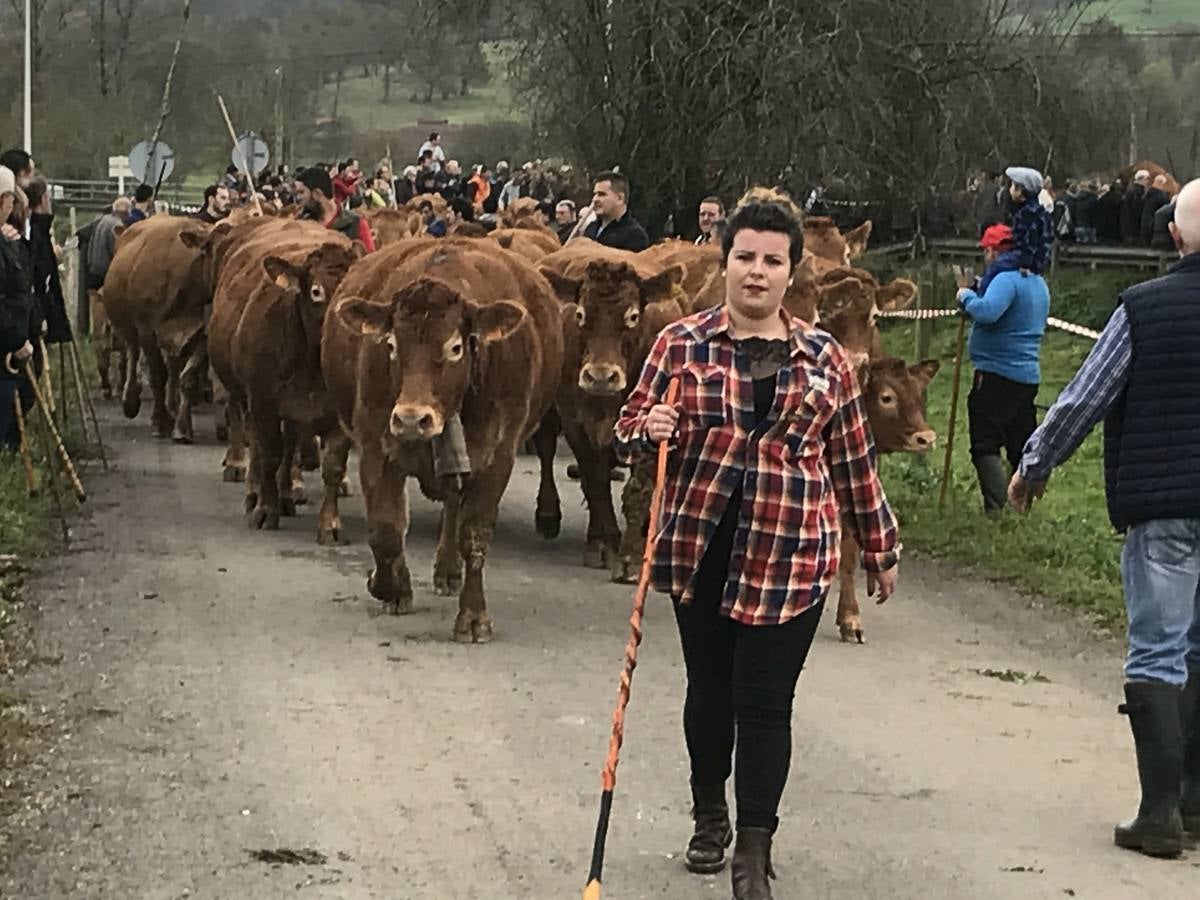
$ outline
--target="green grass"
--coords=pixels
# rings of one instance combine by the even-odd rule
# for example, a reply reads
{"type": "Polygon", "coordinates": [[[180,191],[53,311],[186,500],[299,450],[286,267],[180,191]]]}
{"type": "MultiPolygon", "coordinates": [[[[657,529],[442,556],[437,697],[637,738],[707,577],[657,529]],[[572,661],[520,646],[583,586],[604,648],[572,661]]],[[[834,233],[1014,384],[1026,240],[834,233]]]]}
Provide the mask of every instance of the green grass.
{"type": "MultiPolygon", "coordinates": [[[[1121,622],[1124,608],[1119,569],[1120,539],[1111,528],[1105,509],[1100,429],[1096,430],[1066,464],[1054,473],[1045,496],[1025,518],[1009,511],[997,518],[985,517],[970,454],[965,398],[973,377],[969,359],[964,362],[947,505],[940,511],[937,502],[947,436],[953,381],[956,319],[935,322],[930,354],[942,360],[942,368],[928,391],[928,420],[938,433],[938,448],[926,459],[900,455],[885,457],[881,467],[888,494],[900,518],[904,546],[970,569],[987,578],[1008,583],[1021,590],[1038,593],[1076,608],[1108,627],[1121,622]]],[[[1112,309],[1118,287],[1145,278],[1132,273],[1088,273],[1067,270],[1052,281],[1052,315],[1082,324],[1101,326],[1112,309]]],[[[1051,330],[1042,348],[1043,383],[1037,401],[1042,407],[1051,404],[1091,349],[1092,341],[1051,330]]],[[[893,353],[912,359],[916,326],[898,322],[885,325],[885,344],[893,353]]]]}
{"type": "Polygon", "coordinates": [[[1148,30],[1163,29],[1180,24],[1200,25],[1200,4],[1193,0],[1100,0],[1084,16],[1085,21],[1105,17],[1129,30],[1148,30]]]}
{"type": "MultiPolygon", "coordinates": [[[[491,75],[488,83],[472,87],[469,95],[444,98],[437,92],[429,104],[412,99],[424,95],[424,87],[407,71],[394,73],[389,102],[383,103],[383,76],[363,77],[361,70],[348,69],[344,74],[338,106],[338,118],[349,130],[362,131],[391,130],[415,126],[419,120],[447,120],[454,126],[478,125],[498,121],[507,121],[522,118],[514,112],[512,94],[506,75],[506,60],[503,47],[494,44],[484,47],[491,75]]],[[[324,86],[319,103],[320,117],[329,117],[333,114],[336,86],[331,84],[324,86]]]]}

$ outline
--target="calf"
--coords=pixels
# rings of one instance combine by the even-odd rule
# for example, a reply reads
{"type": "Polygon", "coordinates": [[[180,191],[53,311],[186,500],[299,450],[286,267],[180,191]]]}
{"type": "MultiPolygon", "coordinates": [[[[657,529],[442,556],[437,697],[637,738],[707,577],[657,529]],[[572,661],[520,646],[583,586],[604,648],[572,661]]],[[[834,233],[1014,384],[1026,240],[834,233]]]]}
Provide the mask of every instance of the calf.
{"type": "MultiPolygon", "coordinates": [[[[545,259],[541,268],[561,300],[566,359],[556,405],[559,423],[578,464],[589,516],[584,564],[593,568],[610,568],[614,580],[626,581],[635,576],[641,555],[639,535],[645,533],[641,527],[626,527],[624,539],[612,505],[613,428],[622,403],[636,380],[655,337],[662,328],[686,314],[688,304],[679,286],[684,271],[677,264],[662,271],[638,259],[636,254],[604,248],[590,241],[570,246],[545,259]]],[[[554,432],[550,427],[539,432],[537,444],[543,470],[537,510],[538,531],[548,538],[557,534],[562,513],[553,476],[554,432]]],[[[641,500],[648,472],[635,468],[626,486],[623,501],[626,517],[641,525],[641,500]]]]}
{"type": "Polygon", "coordinates": [[[361,479],[375,564],[367,589],[393,612],[411,612],[413,593],[403,548],[407,524],[406,479],[416,477],[425,493],[445,503],[433,579],[440,594],[461,586],[454,636],[459,642],[487,642],[494,629],[486,607],[482,573],[495,526],[498,504],[509,480],[519,446],[535,430],[552,405],[563,366],[563,339],[560,310],[548,284],[526,261],[488,241],[448,237],[436,243],[390,246],[358,262],[342,283],[323,328],[320,363],[339,418],[359,449],[361,479]],[[472,471],[458,486],[434,476],[432,443],[455,413],[461,417],[472,471]]]}
{"type": "Polygon", "coordinates": [[[315,223],[297,222],[287,231],[262,233],[231,254],[224,267],[215,296],[209,339],[214,368],[229,392],[231,447],[226,459],[226,475],[238,465],[232,454],[237,450],[244,413],[249,412],[251,456],[245,506],[251,527],[278,529],[280,515],[294,515],[293,464],[299,434],[321,436],[325,449],[322,471],[325,492],[318,522],[318,543],[337,541],[340,535],[337,498],[346,467],[349,439],[342,431],[323,382],[320,365],[321,330],[329,302],[353,262],[363,255],[362,245],[315,223]]]}
{"type": "MultiPolygon", "coordinates": [[[[940,367],[939,360],[926,360],[911,366],[896,358],[882,356],[859,369],[859,379],[863,392],[863,401],[876,450],[879,454],[898,453],[926,453],[933,449],[937,435],[926,421],[924,391],[940,367]]],[[[844,524],[841,546],[837,623],[843,641],[864,641],[860,610],[856,595],[855,577],[858,568],[859,548],[851,529],[844,524]]]]}

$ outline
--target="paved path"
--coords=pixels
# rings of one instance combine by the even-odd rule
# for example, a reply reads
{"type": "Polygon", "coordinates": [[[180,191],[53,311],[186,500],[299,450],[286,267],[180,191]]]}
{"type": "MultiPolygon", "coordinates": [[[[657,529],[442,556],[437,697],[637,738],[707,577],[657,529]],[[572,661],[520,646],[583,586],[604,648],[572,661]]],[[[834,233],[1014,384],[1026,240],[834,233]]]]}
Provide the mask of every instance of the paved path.
{"type": "MultiPolygon", "coordinates": [[[[91,519],[78,527],[78,547],[33,585],[43,654],[63,661],[35,668],[21,686],[63,723],[64,737],[34,777],[45,801],[12,824],[24,838],[0,888],[5,898],[429,898],[578,898],[587,867],[610,710],[625,637],[630,590],[577,565],[584,518],[577,487],[562,479],[568,516],[561,538],[547,544],[532,531],[535,461],[522,457],[504,507],[486,578],[498,637],[490,647],[461,647],[448,642],[455,604],[432,594],[430,579],[436,509],[415,499],[410,556],[419,594],[414,616],[383,617],[364,589],[369,560],[359,497],[346,502],[350,547],[317,548],[312,505],[277,533],[251,533],[240,523],[240,486],[221,484],[215,446],[176,447],[151,440],[146,424],[109,420],[119,466],[107,477],[92,476],[91,519]],[[325,863],[273,866],[253,859],[248,850],[316,849],[325,863]]],[[[868,645],[839,644],[831,614],[822,624],[796,706],[794,764],[776,848],[778,898],[1185,898],[1200,890],[1197,859],[1159,863],[1111,848],[1111,825],[1137,802],[1131,738],[1117,710],[1120,648],[1081,637],[1079,625],[999,589],[909,559],[896,600],[867,612],[868,645]],[[978,673],[984,668],[1043,672],[1051,683],[1011,684],[978,673]]],[[[664,600],[652,599],[609,842],[606,898],[728,898],[728,878],[686,875],[679,854],[689,832],[686,764],[680,722],[683,675],[674,625],[664,600]]]]}

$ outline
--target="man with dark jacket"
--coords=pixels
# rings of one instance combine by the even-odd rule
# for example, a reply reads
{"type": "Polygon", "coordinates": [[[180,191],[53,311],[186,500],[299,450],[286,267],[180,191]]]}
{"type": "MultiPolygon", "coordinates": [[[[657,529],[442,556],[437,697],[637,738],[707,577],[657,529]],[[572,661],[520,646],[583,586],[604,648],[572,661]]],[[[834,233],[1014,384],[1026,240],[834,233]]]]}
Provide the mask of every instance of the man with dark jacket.
{"type": "Polygon", "coordinates": [[[1122,201],[1120,225],[1122,243],[1128,244],[1137,244],[1141,242],[1141,231],[1142,213],[1145,200],[1146,188],[1149,181],[1149,172],[1143,169],[1137,171],[1133,182],[1125,193],[1122,201]]]}
{"type": "Polygon", "coordinates": [[[46,323],[45,339],[48,344],[65,343],[71,341],[71,328],[68,320],[52,233],[53,216],[51,209],[49,193],[45,182],[37,178],[27,187],[26,192],[31,211],[29,245],[33,269],[33,290],[46,323]]]}
{"type": "Polygon", "coordinates": [[[1165,189],[1167,184],[1167,176],[1160,174],[1154,178],[1153,184],[1147,191],[1143,202],[1142,215],[1140,227],[1142,244],[1149,247],[1152,243],[1154,219],[1158,211],[1170,202],[1170,198],[1165,189]]]}
{"type": "Polygon", "coordinates": [[[1020,467],[1009,486],[1010,503],[1020,512],[1043,493],[1051,471],[1066,461],[1095,425],[1104,419],[1106,496],[1112,524],[1126,535],[1121,564],[1128,616],[1125,702],[1119,710],[1130,717],[1142,795],[1137,817],[1114,828],[1116,845],[1152,856],[1177,857],[1185,845],[1185,833],[1200,839],[1200,480],[1200,432],[1194,426],[1200,419],[1200,179],[1180,192],[1170,230],[1181,257],[1166,275],[1126,290],[1093,350],[1027,443],[1020,467]]]}
{"type": "Polygon", "coordinates": [[[1176,202],[1172,200],[1167,204],[1160,208],[1155,215],[1153,219],[1150,247],[1154,249],[1169,253],[1175,249],[1174,242],[1170,232],[1170,224],[1174,222],[1176,202]]]}
{"type": "Polygon", "coordinates": [[[1098,242],[1114,244],[1121,242],[1121,221],[1125,188],[1122,179],[1117,179],[1100,194],[1096,225],[1098,242]]]}
{"type": "Polygon", "coordinates": [[[1075,198],[1074,221],[1075,239],[1078,244],[1097,244],[1098,230],[1097,223],[1100,210],[1100,203],[1094,182],[1088,182],[1082,186],[1075,198]]]}
{"type": "Polygon", "coordinates": [[[319,167],[312,167],[299,172],[295,179],[295,189],[298,203],[302,209],[301,218],[317,221],[329,229],[338,231],[353,240],[359,240],[369,253],[375,250],[374,239],[368,223],[363,217],[338,207],[333,199],[334,191],[332,180],[327,170],[319,167]]]}
{"type": "Polygon", "coordinates": [[[31,388],[22,373],[23,366],[34,356],[34,302],[31,289],[30,275],[21,232],[10,221],[17,203],[17,184],[13,172],[5,166],[0,166],[0,447],[16,451],[20,445],[15,398],[19,398],[23,411],[30,409],[33,401],[31,388]]]}
{"type": "Polygon", "coordinates": [[[628,213],[629,181],[623,174],[606,170],[595,177],[592,206],[597,217],[586,229],[585,236],[605,246],[638,252],[649,247],[649,239],[645,229],[628,213]]]}

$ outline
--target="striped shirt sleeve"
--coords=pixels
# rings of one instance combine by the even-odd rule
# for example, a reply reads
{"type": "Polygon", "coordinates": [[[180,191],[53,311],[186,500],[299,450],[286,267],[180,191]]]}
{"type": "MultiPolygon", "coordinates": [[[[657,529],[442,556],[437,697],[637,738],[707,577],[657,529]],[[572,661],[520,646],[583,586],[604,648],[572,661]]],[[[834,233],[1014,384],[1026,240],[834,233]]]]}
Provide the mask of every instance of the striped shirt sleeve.
{"type": "Polygon", "coordinates": [[[1131,361],[1131,333],[1125,307],[1118,306],[1091,352],[1072,380],[1062,392],[1026,445],[1020,465],[1020,474],[1028,481],[1043,482],[1048,479],[1052,469],[1060,465],[1070,457],[1090,432],[1105,416],[1124,390],[1131,361]]]}

